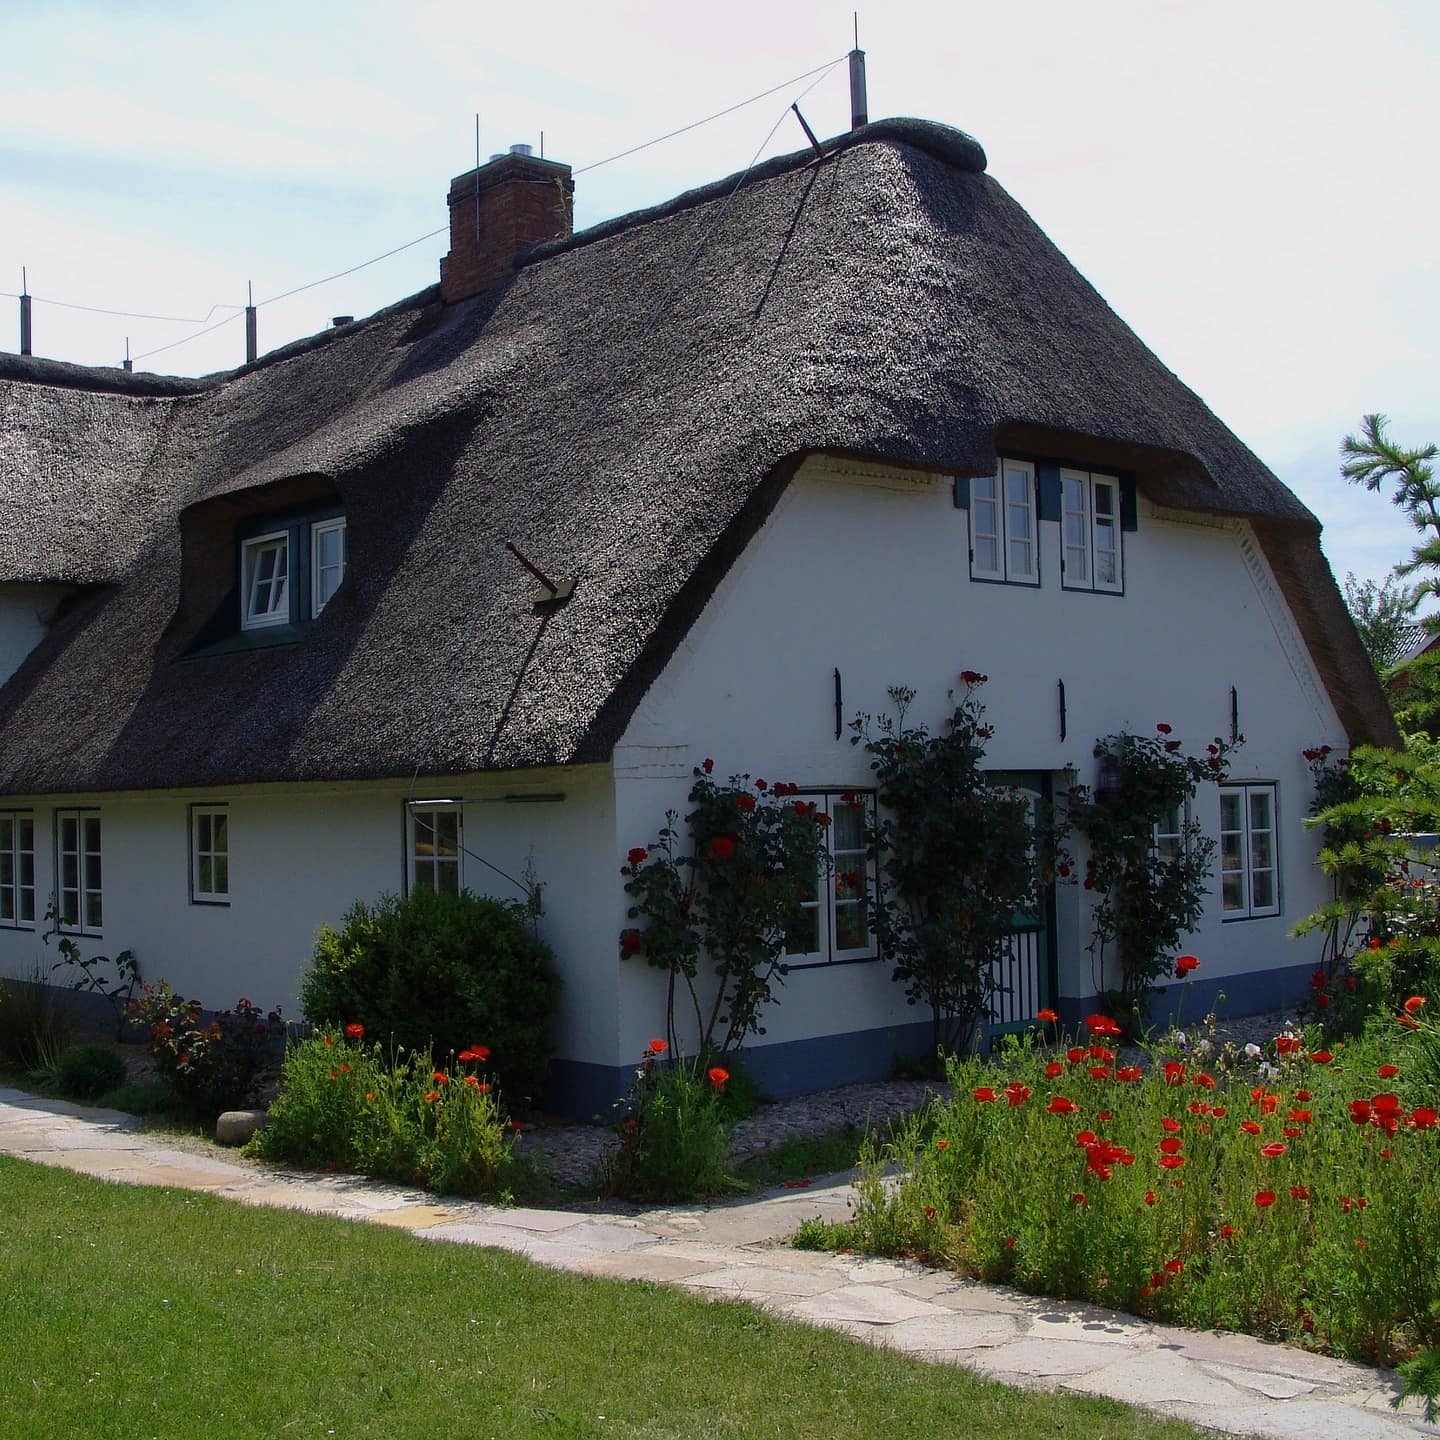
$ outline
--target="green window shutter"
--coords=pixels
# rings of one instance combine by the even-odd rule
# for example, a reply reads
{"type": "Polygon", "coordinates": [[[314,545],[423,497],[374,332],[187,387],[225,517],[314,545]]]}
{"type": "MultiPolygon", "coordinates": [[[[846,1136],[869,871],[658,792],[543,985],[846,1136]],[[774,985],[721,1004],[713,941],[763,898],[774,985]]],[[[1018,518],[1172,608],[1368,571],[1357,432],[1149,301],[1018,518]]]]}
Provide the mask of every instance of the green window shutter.
{"type": "Polygon", "coordinates": [[[954,507],[969,510],[970,482],[968,477],[956,475],[953,482],[954,507]]]}
{"type": "Polygon", "coordinates": [[[1122,531],[1136,532],[1138,525],[1137,492],[1134,475],[1120,476],[1120,514],[1122,531]]]}
{"type": "Polygon", "coordinates": [[[1059,465],[1053,462],[1038,462],[1037,467],[1037,481],[1039,516],[1042,521],[1060,522],[1061,518],[1061,485],[1059,465]]]}

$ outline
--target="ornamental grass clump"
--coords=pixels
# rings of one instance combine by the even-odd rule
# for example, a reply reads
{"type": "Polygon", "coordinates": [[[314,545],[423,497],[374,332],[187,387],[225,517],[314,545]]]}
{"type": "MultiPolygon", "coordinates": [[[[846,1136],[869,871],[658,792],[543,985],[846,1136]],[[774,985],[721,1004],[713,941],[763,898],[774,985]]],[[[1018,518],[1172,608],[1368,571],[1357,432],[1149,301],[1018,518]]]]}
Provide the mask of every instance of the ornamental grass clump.
{"type": "Polygon", "coordinates": [[[270,1110],[270,1124],[251,1141],[253,1152],[265,1158],[316,1168],[333,1168],[430,1188],[438,1193],[495,1194],[515,1178],[520,1163],[513,1154],[513,1128],[485,1071],[490,1053],[485,1046],[468,1046],[438,1068],[429,1050],[386,1052],[379,1043],[365,1044],[363,1026],[353,1022],[341,1031],[321,1031],[292,1045],[286,1054],[278,1095],[270,1110]]]}
{"type": "Polygon", "coordinates": [[[1385,1365],[1405,1361],[1440,1342],[1440,1134],[1434,1089],[1417,1078],[1412,1032],[1393,1023],[1355,1044],[1328,1050],[1288,1033],[1264,1048],[1247,1072],[1198,1069],[1193,1058],[1126,1065],[1111,1047],[1115,1022],[1099,1014],[1086,1021],[1087,1032],[1051,1047],[1018,1042],[993,1065],[971,1057],[948,1062],[950,1095],[880,1152],[872,1152],[854,1223],[842,1238],[865,1249],[918,1255],[973,1276],[1043,1294],[1086,1300],[1185,1325],[1242,1330],[1385,1365]],[[892,1163],[902,1168],[898,1184],[881,1179],[892,1163]]]}

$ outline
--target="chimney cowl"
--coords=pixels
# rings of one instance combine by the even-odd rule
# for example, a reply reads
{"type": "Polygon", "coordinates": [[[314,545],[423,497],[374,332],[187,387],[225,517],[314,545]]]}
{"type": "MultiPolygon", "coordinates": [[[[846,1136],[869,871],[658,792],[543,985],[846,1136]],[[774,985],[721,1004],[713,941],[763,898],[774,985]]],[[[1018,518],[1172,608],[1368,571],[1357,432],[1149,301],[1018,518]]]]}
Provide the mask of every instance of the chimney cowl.
{"type": "Polygon", "coordinates": [[[569,165],[533,156],[528,146],[517,145],[481,166],[453,179],[448,194],[451,248],[440,264],[441,298],[448,304],[476,295],[513,273],[518,259],[537,244],[570,235],[573,224],[573,182],[569,165]]]}

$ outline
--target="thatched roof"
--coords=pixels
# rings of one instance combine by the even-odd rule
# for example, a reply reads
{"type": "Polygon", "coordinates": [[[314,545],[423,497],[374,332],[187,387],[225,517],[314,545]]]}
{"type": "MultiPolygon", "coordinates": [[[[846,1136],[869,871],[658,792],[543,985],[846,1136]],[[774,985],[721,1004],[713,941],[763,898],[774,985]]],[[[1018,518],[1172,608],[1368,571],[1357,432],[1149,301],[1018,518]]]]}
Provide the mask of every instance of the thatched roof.
{"type": "Polygon", "coordinates": [[[1132,334],[984,169],[980,148],[957,132],[915,121],[883,121],[833,142],[820,165],[809,151],[765,164],[727,203],[733,178],[534,252],[507,283],[450,307],[431,289],[357,324],[289,347],[237,372],[189,382],[0,356],[0,580],[71,581],[85,586],[0,695],[0,792],[35,793],[409,775],[444,712],[424,769],[437,774],[604,759],[642,696],[809,451],[834,451],[968,474],[991,470],[998,440],[1057,438],[1057,453],[1124,463],[1159,502],[1253,518],[1352,740],[1390,738],[1389,715],[1321,556],[1316,519],[1132,334]],[[233,561],[235,519],[321,489],[344,497],[351,563],[346,583],[300,644],[189,657],[233,561]],[[499,548],[506,539],[577,588],[568,604],[536,610],[533,580],[499,548]]]}

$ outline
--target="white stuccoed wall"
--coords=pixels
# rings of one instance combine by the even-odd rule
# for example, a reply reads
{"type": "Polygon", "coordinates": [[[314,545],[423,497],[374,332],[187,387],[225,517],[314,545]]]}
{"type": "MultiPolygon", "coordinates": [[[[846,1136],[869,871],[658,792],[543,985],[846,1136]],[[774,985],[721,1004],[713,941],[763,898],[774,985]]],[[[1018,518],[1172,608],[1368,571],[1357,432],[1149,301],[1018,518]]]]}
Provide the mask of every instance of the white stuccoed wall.
{"type": "MultiPolygon", "coordinates": [[[[298,786],[83,797],[65,802],[97,807],[102,818],[104,925],[101,937],[75,937],[87,954],[135,949],[144,979],[166,979],[180,992],[218,1010],[243,995],[266,1008],[280,1002],[290,1018],[298,1018],[297,988],[320,924],[338,925],[352,902],[403,890],[405,784],[390,785],[298,786]],[[230,817],[230,904],[191,904],[189,895],[188,805],[224,801],[230,817]]],[[[613,969],[618,925],[612,925],[614,876],[607,863],[614,830],[608,767],[594,766],[510,776],[460,777],[416,790],[419,796],[498,796],[519,791],[564,792],[561,803],[517,805],[474,803],[465,808],[465,847],[519,879],[531,857],[546,898],[540,933],[554,949],[564,983],[559,1054],[612,1064],[617,1045],[613,969]]],[[[55,964],[56,950],[41,943],[41,925],[32,930],[0,928],[0,975],[26,976],[55,964]]],[[[38,907],[54,887],[52,801],[2,800],[0,808],[33,808],[37,835],[38,907]]],[[[466,887],[507,899],[521,899],[519,891],[466,856],[466,887]]]]}
{"type": "Polygon", "coordinates": [[[58,605],[71,591],[71,587],[52,585],[0,583],[0,684],[10,677],[44,635],[58,605]]]}
{"type": "MultiPolygon", "coordinates": [[[[1289,927],[1326,897],[1313,863],[1315,843],[1300,825],[1313,793],[1301,749],[1324,743],[1343,751],[1347,739],[1246,524],[1156,509],[1141,499],[1138,531],[1124,534],[1124,596],[1060,590],[1057,524],[1040,525],[1042,585],[1037,589],[969,581],[967,512],[954,505],[951,481],[811,458],[636,712],[616,756],[616,866],[630,846],[651,841],[667,806],[683,810],[692,767],[711,755],[719,776],[740,770],[810,786],[864,786],[870,777],[863,752],[834,735],[833,671],[842,673],[844,719],[887,707],[887,686],[906,685],[920,691],[911,716],[934,727],[947,713],[946,692],[964,668],[990,676],[981,694],[996,732],[987,757],[994,768],[1077,772],[1082,781],[1094,780],[1094,739],[1126,729],[1144,734],[1166,720],[1191,752],[1230,730],[1230,686],[1238,689],[1242,747],[1231,779],[1277,782],[1283,913],[1277,918],[1221,923],[1218,890],[1192,943],[1208,978],[1311,962],[1315,949],[1288,939],[1289,927]],[[1067,687],[1068,740],[1060,741],[1057,680],[1067,687]]],[[[925,1012],[906,1006],[884,963],[794,972],[768,1022],[767,1043],[920,1020],[925,1012]]],[[[1058,894],[1062,994],[1092,994],[1083,892],[1073,882],[1058,894]]],[[[622,965],[622,1037],[631,1054],[657,1031],[664,1005],[656,975],[634,959],[622,965]]],[[[1196,799],[1196,815],[1210,835],[1218,834],[1218,796],[1207,786],[1196,799]]]]}

